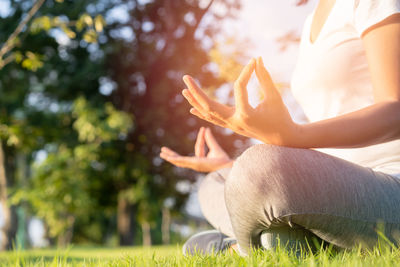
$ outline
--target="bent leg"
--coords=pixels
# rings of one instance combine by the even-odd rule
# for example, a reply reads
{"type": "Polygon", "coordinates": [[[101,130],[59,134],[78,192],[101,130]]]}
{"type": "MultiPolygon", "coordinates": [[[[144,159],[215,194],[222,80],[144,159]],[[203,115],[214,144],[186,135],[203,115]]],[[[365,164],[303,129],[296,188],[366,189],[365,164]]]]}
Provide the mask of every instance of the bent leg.
{"type": "MultiPolygon", "coordinates": [[[[198,197],[201,209],[205,217],[210,224],[224,234],[232,238],[236,238],[233,231],[231,221],[225,202],[224,189],[225,191],[225,182],[229,175],[232,168],[225,169],[210,173],[205,177],[200,186],[198,193],[198,197]]],[[[282,227],[271,231],[264,231],[261,237],[261,244],[266,249],[270,249],[277,246],[277,242],[285,245],[289,248],[294,248],[301,244],[305,245],[306,240],[311,241],[315,236],[314,234],[301,228],[282,227]]],[[[244,199],[243,204],[246,205],[246,199],[244,199]]]]}
{"type": "Polygon", "coordinates": [[[199,203],[204,216],[207,220],[213,227],[229,237],[234,237],[231,223],[227,209],[225,203],[224,189],[225,185],[225,181],[229,174],[231,169],[229,168],[216,171],[211,173],[206,176],[202,182],[199,189],[198,194],[199,203]]]}
{"type": "Polygon", "coordinates": [[[392,241],[396,241],[396,234],[400,228],[400,180],[389,175],[371,170],[329,155],[312,150],[281,147],[269,145],[256,145],[244,152],[236,161],[225,184],[225,200],[235,235],[242,252],[247,253],[250,247],[261,245],[260,235],[264,231],[271,231],[285,227],[299,227],[310,231],[322,239],[340,247],[349,248],[359,243],[369,247],[374,245],[378,239],[376,229],[378,224],[382,223],[387,237],[392,241]]]}

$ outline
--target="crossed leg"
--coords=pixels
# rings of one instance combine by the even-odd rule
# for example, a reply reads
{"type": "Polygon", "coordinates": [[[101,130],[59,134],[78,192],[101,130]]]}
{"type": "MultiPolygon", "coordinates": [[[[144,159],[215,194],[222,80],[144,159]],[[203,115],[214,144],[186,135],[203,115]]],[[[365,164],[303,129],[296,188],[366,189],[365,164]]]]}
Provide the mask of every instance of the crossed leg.
{"type": "Polygon", "coordinates": [[[266,233],[272,234],[282,232],[291,233],[299,239],[299,228],[305,237],[314,235],[339,247],[350,248],[358,244],[368,247],[375,245],[378,239],[377,228],[381,226],[386,237],[397,245],[400,235],[400,179],[312,150],[281,147],[270,145],[256,145],[245,151],[235,162],[231,170],[227,169],[209,174],[202,183],[199,192],[200,205],[207,220],[217,229],[229,236],[236,238],[242,253],[247,254],[251,247],[268,246],[265,242],[266,233]]]}

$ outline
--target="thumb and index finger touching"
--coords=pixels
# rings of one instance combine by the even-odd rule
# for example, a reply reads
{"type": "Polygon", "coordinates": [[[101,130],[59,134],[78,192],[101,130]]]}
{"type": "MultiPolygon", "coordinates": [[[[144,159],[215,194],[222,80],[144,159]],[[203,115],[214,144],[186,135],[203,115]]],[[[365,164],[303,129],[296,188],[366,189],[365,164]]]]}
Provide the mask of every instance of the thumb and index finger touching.
{"type": "MultiPolygon", "coordinates": [[[[212,133],[210,128],[206,127],[201,127],[197,136],[195,144],[195,156],[198,157],[204,157],[206,153],[205,145],[211,149],[220,148],[220,147],[217,141],[212,133]]],[[[182,156],[173,150],[167,147],[162,147],[161,150],[161,155],[166,156],[173,157],[177,157],[182,156]]]]}
{"type": "Polygon", "coordinates": [[[205,132],[205,139],[206,143],[210,150],[222,150],[221,146],[219,144],[212,133],[211,129],[209,128],[207,128],[205,132]]]}
{"type": "Polygon", "coordinates": [[[248,101],[247,85],[250,79],[253,72],[255,71],[258,80],[266,96],[271,97],[279,96],[279,92],[277,90],[269,73],[265,67],[262,58],[258,57],[257,59],[251,59],[250,61],[243,69],[235,83],[234,90],[235,99],[236,107],[240,112],[248,110],[251,107],[248,101]]]}
{"type": "MultiPolygon", "coordinates": [[[[247,85],[254,70],[264,92],[265,93],[270,96],[276,95],[278,93],[268,72],[265,68],[261,57],[258,58],[249,60],[250,61],[243,69],[235,83],[234,92],[236,107],[241,111],[245,111],[251,107],[248,101],[247,85]]],[[[195,153],[196,157],[205,157],[205,144],[211,149],[221,149],[221,148],[209,128],[201,127],[198,134],[195,145],[195,153]]],[[[191,76],[186,75],[184,78],[185,84],[186,82],[191,90],[195,91],[200,103],[204,105],[207,101],[207,97],[197,85],[191,76]]],[[[161,153],[164,156],[175,157],[180,155],[174,151],[164,146],[161,153]]]]}
{"type": "Polygon", "coordinates": [[[276,88],[271,77],[269,73],[266,69],[264,65],[263,61],[261,57],[258,57],[256,61],[256,66],[255,70],[257,78],[265,95],[269,97],[273,97],[279,95],[279,93],[276,88]]]}
{"type": "MultiPolygon", "coordinates": [[[[251,108],[248,99],[247,85],[254,71],[256,72],[257,79],[258,79],[264,92],[268,95],[274,96],[277,92],[272,80],[268,72],[265,68],[261,57],[255,59],[251,59],[249,63],[244,67],[234,85],[234,91],[235,103],[236,109],[240,112],[245,112],[251,108]]],[[[210,100],[207,95],[203,92],[191,76],[185,75],[183,79],[185,83],[188,87],[190,92],[194,97],[198,103],[201,107],[201,109],[205,108],[206,110],[210,105],[210,100]]],[[[217,105],[213,105],[217,112],[226,117],[224,110],[220,110],[220,107],[217,105]]]]}
{"type": "Polygon", "coordinates": [[[240,111],[240,112],[248,110],[250,107],[250,103],[249,105],[248,98],[247,85],[256,66],[256,61],[252,58],[249,63],[244,67],[234,85],[234,91],[235,103],[236,109],[240,111]]]}
{"type": "Polygon", "coordinates": [[[220,150],[222,149],[213,134],[210,128],[201,127],[198,134],[195,145],[195,156],[198,157],[205,157],[206,155],[206,151],[205,146],[206,144],[210,151],[211,150],[220,150]]]}

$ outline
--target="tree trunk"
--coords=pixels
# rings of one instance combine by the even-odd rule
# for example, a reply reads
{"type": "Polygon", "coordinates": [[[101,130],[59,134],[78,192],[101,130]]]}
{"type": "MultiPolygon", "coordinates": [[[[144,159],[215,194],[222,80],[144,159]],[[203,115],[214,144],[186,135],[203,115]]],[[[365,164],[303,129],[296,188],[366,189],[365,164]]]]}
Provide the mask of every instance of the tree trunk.
{"type": "MultiPolygon", "coordinates": [[[[28,215],[26,203],[21,203],[16,207],[17,221],[18,221],[16,235],[16,240],[15,245],[17,249],[25,249],[28,244],[28,215]]],[[[25,154],[17,152],[15,158],[16,170],[14,176],[16,181],[18,181],[18,186],[24,187],[27,185],[30,174],[30,170],[28,157],[25,154]]]]}
{"type": "Polygon", "coordinates": [[[50,229],[48,225],[45,221],[43,221],[44,231],[44,236],[45,240],[49,241],[48,242],[48,245],[51,247],[55,247],[57,244],[57,240],[58,242],[57,238],[54,237],[50,235],[50,229]]]}
{"type": "Polygon", "coordinates": [[[72,240],[74,227],[75,221],[75,217],[72,215],[67,215],[66,218],[68,226],[68,227],[65,232],[58,236],[57,243],[58,247],[62,247],[63,248],[70,244],[72,240]]]}
{"type": "Polygon", "coordinates": [[[144,246],[150,246],[152,245],[151,236],[151,231],[150,224],[146,221],[141,224],[142,230],[143,247],[144,246]]]}
{"type": "Polygon", "coordinates": [[[134,208],[122,194],[120,194],[118,198],[117,223],[117,224],[119,239],[120,246],[130,246],[134,244],[134,222],[133,218],[134,214],[134,208]]]}
{"type": "Polygon", "coordinates": [[[163,244],[169,244],[170,242],[170,231],[171,217],[169,208],[165,207],[163,207],[162,212],[162,240],[163,244]]]}
{"type": "Polygon", "coordinates": [[[0,250],[12,249],[13,244],[15,241],[16,231],[17,221],[16,223],[17,218],[15,210],[9,206],[8,201],[7,188],[8,184],[6,173],[6,163],[5,154],[3,148],[2,142],[0,140],[0,202],[4,224],[0,232],[0,250]]]}

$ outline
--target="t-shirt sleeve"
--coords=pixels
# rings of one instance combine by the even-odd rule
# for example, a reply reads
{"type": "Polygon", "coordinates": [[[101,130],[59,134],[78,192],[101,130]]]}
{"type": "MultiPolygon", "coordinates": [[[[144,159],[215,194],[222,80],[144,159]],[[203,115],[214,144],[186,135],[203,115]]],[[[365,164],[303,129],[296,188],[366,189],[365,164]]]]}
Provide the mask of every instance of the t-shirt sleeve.
{"type": "Polygon", "coordinates": [[[366,30],[382,21],[392,15],[400,12],[400,0],[355,0],[354,13],[354,26],[360,37],[361,37],[366,30]]]}

